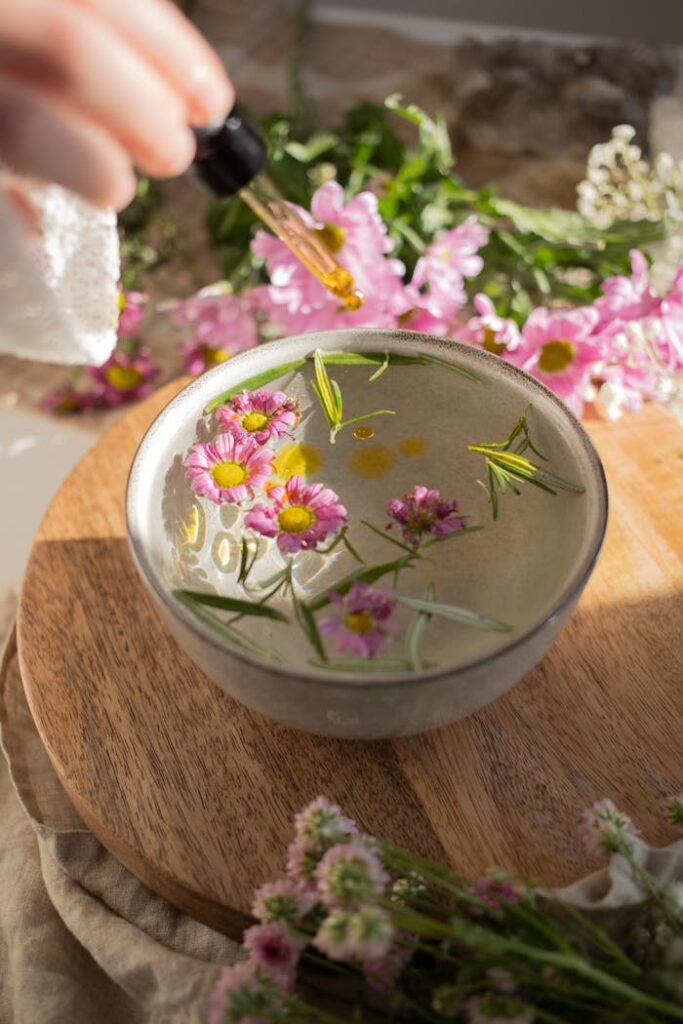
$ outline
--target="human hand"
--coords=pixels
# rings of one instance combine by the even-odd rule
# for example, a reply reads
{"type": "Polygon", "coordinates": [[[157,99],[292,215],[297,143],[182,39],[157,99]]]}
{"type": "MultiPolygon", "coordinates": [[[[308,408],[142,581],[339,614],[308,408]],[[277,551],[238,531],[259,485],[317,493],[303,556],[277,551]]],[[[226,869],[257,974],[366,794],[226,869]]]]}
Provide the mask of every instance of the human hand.
{"type": "Polygon", "coordinates": [[[0,0],[0,159],[13,171],[67,187],[95,204],[123,209],[135,195],[134,165],[152,177],[170,177],[184,172],[194,156],[195,144],[189,125],[204,124],[227,114],[234,100],[234,90],[215,52],[169,0],[0,0]]]}

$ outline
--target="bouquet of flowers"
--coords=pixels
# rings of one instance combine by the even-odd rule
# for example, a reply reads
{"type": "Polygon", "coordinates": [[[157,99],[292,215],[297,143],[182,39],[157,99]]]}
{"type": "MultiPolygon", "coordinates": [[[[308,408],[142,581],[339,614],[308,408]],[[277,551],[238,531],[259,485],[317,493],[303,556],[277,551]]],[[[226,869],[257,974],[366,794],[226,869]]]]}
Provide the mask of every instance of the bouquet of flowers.
{"type": "MultiPolygon", "coordinates": [[[[264,1024],[269,1021],[320,1024],[390,1020],[484,1024],[530,1024],[534,1022],[670,1022],[683,1020],[683,869],[680,850],[669,857],[678,868],[658,878],[645,867],[648,851],[631,820],[606,799],[584,812],[581,829],[591,851],[612,855],[612,871],[620,873],[641,896],[623,920],[581,910],[563,894],[542,889],[497,869],[474,881],[360,832],[338,807],[321,796],[295,817],[296,836],[288,851],[286,878],[265,885],[254,895],[253,914],[259,921],[244,934],[246,960],[223,971],[212,995],[209,1024],[264,1024]]],[[[671,802],[671,822],[683,826],[683,799],[671,802]]]]}
{"type": "MultiPolygon", "coordinates": [[[[383,109],[367,103],[351,110],[339,131],[302,136],[291,118],[273,117],[263,126],[270,146],[269,173],[322,241],[350,272],[367,299],[357,311],[345,310],[297,260],[282,242],[261,230],[252,212],[237,198],[211,204],[207,218],[208,235],[225,277],[188,298],[147,304],[146,312],[167,315],[181,331],[185,371],[194,375],[244,350],[279,336],[340,327],[389,327],[423,331],[481,347],[517,364],[555,390],[578,416],[590,401],[610,420],[640,408],[644,400],[680,401],[683,377],[683,268],[656,269],[662,290],[655,290],[644,249],[678,230],[683,220],[683,170],[664,154],[653,167],[645,162],[628,126],[616,127],[611,142],[592,151],[586,180],[579,188],[581,212],[529,208],[496,196],[492,189],[471,190],[457,177],[445,124],[391,96],[383,109]],[[409,147],[394,130],[392,116],[412,122],[417,132],[417,144],[409,147]]],[[[119,348],[104,367],[89,370],[90,387],[72,386],[51,397],[49,405],[60,411],[117,404],[146,395],[157,372],[140,340],[144,299],[134,286],[172,253],[178,237],[160,212],[150,182],[142,182],[140,201],[125,213],[122,223],[124,266],[119,348]]]]}

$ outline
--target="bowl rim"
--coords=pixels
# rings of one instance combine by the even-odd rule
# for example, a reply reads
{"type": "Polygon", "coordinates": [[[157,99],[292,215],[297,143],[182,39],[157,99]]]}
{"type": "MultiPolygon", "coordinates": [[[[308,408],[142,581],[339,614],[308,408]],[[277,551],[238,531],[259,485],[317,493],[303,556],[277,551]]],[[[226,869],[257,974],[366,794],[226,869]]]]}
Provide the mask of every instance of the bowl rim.
{"type": "Polygon", "coordinates": [[[221,652],[238,661],[287,679],[331,686],[342,684],[371,689],[389,686],[421,686],[448,677],[454,679],[492,663],[525,645],[576,602],[589,579],[601,550],[607,527],[609,500],[605,471],[600,457],[583,425],[556,393],[539,380],[498,356],[465,343],[408,330],[364,327],[311,332],[284,337],[238,354],[191,381],[176,394],[155,417],[139,443],[128,474],[125,497],[126,528],[130,551],[143,581],[161,603],[192,632],[221,652]],[[249,365],[268,345],[283,352],[281,363],[287,362],[287,351],[307,340],[312,353],[316,348],[351,351],[358,339],[377,338],[377,352],[384,352],[389,347],[409,344],[424,348],[442,358],[464,352],[468,358],[497,366],[495,372],[523,381],[526,387],[541,394],[556,407],[580,442],[594,474],[597,487],[597,518],[593,541],[586,555],[555,602],[538,622],[489,653],[459,664],[440,666],[420,672],[380,673],[367,674],[289,666],[255,655],[225,640],[194,616],[174,597],[146,552],[145,545],[136,526],[142,509],[137,497],[143,464],[166,420],[197,391],[203,392],[212,376],[222,376],[226,370],[244,366],[243,379],[250,377],[249,365]]]}

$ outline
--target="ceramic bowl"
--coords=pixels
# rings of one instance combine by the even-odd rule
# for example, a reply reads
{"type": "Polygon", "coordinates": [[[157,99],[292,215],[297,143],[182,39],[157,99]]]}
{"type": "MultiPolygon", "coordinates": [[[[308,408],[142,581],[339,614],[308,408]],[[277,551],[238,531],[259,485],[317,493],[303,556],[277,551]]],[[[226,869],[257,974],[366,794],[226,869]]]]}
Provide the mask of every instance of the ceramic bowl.
{"type": "MultiPolygon", "coordinates": [[[[546,654],[576,603],[592,571],[604,537],[607,515],[607,489],[601,462],[582,426],[551,391],[512,365],[479,349],[411,332],[359,329],[304,335],[260,346],[219,366],[190,383],[159,415],[142,441],[131,469],[126,500],[129,541],[135,562],[162,619],[181,647],[206,674],[238,701],[282,724],[315,733],[352,738],[379,738],[412,734],[442,726],[476,711],[512,687],[546,654]],[[390,403],[402,414],[371,421],[392,454],[383,480],[358,477],[351,472],[357,444],[350,429],[339,436],[329,467],[318,477],[356,508],[373,508],[380,527],[388,494],[403,495],[417,482],[439,488],[444,497],[456,494],[462,510],[484,530],[450,543],[459,545],[457,565],[440,555],[431,561],[440,584],[462,604],[514,626],[512,633],[484,633],[453,623],[435,633],[429,649],[432,665],[419,671],[363,673],[324,669],[301,659],[301,635],[282,664],[235,645],[195,616],[172,592],[180,587],[222,594],[234,584],[241,536],[235,535],[238,514],[232,506],[197,508],[197,499],[184,475],[184,458],[195,440],[208,440],[216,431],[203,409],[217,395],[276,366],[310,356],[316,348],[326,352],[388,353],[441,360],[473,373],[480,383],[473,384],[443,367],[393,366],[369,387],[378,408],[390,403]],[[585,487],[584,494],[554,497],[526,484],[520,497],[505,493],[496,522],[477,478],[484,476],[482,461],[467,450],[467,444],[502,440],[527,406],[533,409],[534,440],[554,472],[585,487]],[[404,439],[426,425],[439,442],[420,459],[410,458],[404,439]]],[[[269,386],[293,393],[306,388],[296,373],[269,386]]],[[[371,560],[386,560],[390,551],[375,549],[371,560]]],[[[309,583],[312,594],[326,585],[323,579],[309,583]]],[[[268,639],[268,621],[258,639],[268,639]]]]}

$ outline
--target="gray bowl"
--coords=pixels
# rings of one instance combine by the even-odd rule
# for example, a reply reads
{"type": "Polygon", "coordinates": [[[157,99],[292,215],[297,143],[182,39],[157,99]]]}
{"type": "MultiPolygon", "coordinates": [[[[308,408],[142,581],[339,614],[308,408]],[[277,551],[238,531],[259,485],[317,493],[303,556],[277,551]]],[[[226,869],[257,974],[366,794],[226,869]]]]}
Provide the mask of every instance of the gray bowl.
{"type": "MultiPolygon", "coordinates": [[[[607,489],[602,465],[583,427],[552,392],[517,368],[479,349],[411,332],[359,329],[309,334],[264,345],[224,363],[190,383],[159,415],[143,439],[131,469],[126,500],[128,535],[134,559],[161,617],[182,648],[220,686],[238,701],[286,725],[316,733],[351,738],[379,738],[420,733],[469,715],[511,688],[547,652],[577,601],[595,564],[607,524],[607,489]],[[451,600],[513,625],[513,633],[483,633],[453,623],[440,631],[430,650],[440,665],[416,672],[363,673],[323,670],[307,663],[275,664],[228,641],[172,596],[175,587],[223,593],[235,578],[239,538],[234,535],[235,514],[229,507],[211,508],[197,520],[196,499],[184,477],[183,459],[195,439],[207,440],[212,432],[203,409],[216,395],[275,366],[308,356],[316,349],[433,356],[474,373],[480,380],[476,385],[448,371],[416,366],[391,368],[371,387],[375,408],[392,399],[403,416],[373,420],[379,438],[396,439],[425,422],[444,441],[421,461],[397,458],[388,480],[356,480],[345,467],[356,443],[350,430],[339,435],[333,466],[319,477],[343,496],[377,509],[388,491],[399,496],[417,482],[438,487],[446,497],[453,480],[462,507],[485,530],[448,543],[460,546],[456,568],[442,557],[432,563],[451,600]],[[484,464],[467,451],[467,443],[503,440],[526,406],[532,405],[535,443],[549,456],[549,469],[584,486],[585,494],[554,497],[526,484],[520,497],[503,495],[498,522],[493,522],[484,490],[476,485],[484,464]],[[191,533],[179,544],[178,526],[194,514],[191,533]]],[[[291,375],[270,385],[294,393],[304,385],[291,375]]],[[[330,583],[324,576],[310,584],[312,593],[330,583]]],[[[386,560],[392,553],[383,549],[372,561],[386,560]]],[[[268,622],[259,639],[268,639],[268,622]]]]}

